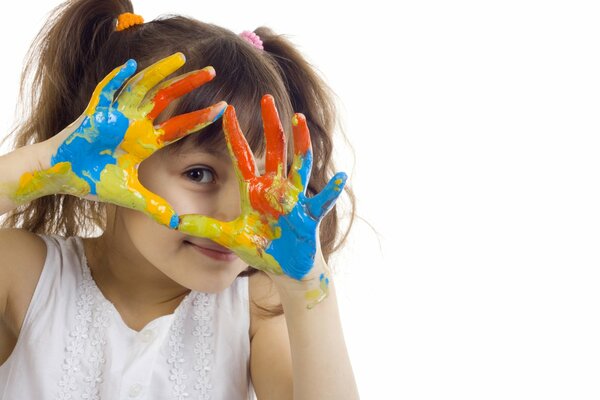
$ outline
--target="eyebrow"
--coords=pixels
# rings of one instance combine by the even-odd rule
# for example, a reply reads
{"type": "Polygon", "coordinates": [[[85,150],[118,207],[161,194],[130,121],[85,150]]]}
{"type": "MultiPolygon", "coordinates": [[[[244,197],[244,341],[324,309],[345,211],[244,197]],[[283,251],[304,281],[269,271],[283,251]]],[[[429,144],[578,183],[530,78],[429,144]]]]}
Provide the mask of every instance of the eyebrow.
{"type": "Polygon", "coordinates": [[[187,155],[191,155],[199,153],[202,153],[210,155],[217,157],[222,156],[227,156],[229,155],[227,151],[211,148],[207,148],[198,146],[194,146],[189,148],[181,150],[181,153],[187,155]]]}
{"type": "MultiPolygon", "coordinates": [[[[213,156],[217,158],[222,157],[229,157],[228,151],[223,151],[219,149],[209,148],[194,147],[181,153],[188,155],[192,155],[195,153],[200,153],[207,154],[213,156]]],[[[265,169],[266,160],[259,158],[258,160],[255,156],[255,163],[258,169],[265,169]]]]}

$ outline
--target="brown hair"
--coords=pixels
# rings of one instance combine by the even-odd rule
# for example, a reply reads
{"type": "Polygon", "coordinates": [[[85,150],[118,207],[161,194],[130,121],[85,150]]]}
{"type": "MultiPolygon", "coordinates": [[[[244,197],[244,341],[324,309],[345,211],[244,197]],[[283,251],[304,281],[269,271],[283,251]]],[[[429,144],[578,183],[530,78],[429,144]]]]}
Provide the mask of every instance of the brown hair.
{"type": "MultiPolygon", "coordinates": [[[[234,105],[242,129],[254,153],[261,156],[265,150],[259,99],[266,93],[273,95],[290,145],[291,119],[294,112],[301,112],[306,116],[313,146],[313,167],[307,193],[309,197],[321,191],[336,171],[332,158],[332,136],[337,120],[333,94],[314,69],[284,36],[276,34],[265,26],[254,31],[263,41],[264,51],[255,48],[230,30],[188,17],[169,15],[120,31],[114,30],[118,14],[134,11],[129,0],[76,0],[66,2],[55,8],[29,50],[21,79],[20,102],[29,99],[22,121],[14,131],[16,135],[15,148],[47,140],[76,119],[83,112],[97,83],[114,68],[133,58],[138,64],[138,71],[175,52],[182,52],[186,57],[186,63],[176,74],[182,73],[212,65],[217,72],[216,79],[177,100],[173,115],[199,110],[222,100],[234,105]]],[[[106,226],[106,204],[66,195],[54,195],[37,199],[12,211],[3,223],[2,227],[21,227],[35,233],[87,236],[96,229],[104,230],[106,226]]],[[[320,223],[320,242],[325,261],[346,239],[355,216],[355,197],[348,184],[344,189],[351,206],[350,224],[340,241],[335,244],[339,228],[339,213],[335,206],[320,223]]],[[[187,137],[167,147],[171,151],[175,152],[192,136],[202,145],[225,147],[220,120],[206,128],[206,133],[187,137]]]]}

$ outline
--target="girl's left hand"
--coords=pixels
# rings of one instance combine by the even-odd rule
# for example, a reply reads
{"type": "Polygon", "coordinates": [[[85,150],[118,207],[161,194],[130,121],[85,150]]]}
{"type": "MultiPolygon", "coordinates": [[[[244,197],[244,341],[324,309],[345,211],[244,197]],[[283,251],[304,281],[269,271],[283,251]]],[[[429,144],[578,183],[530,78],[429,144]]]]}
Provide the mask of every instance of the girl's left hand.
{"type": "Polygon", "coordinates": [[[227,222],[196,214],[180,215],[179,230],[190,235],[207,238],[234,251],[239,257],[253,267],[264,271],[281,283],[280,277],[284,274],[297,281],[288,280],[290,287],[298,288],[299,280],[302,288],[309,289],[311,284],[318,283],[305,294],[311,307],[326,297],[329,282],[327,267],[322,257],[318,235],[318,227],[321,220],[333,207],[345,184],[347,177],[343,172],[337,173],[320,193],[311,198],[305,197],[312,167],[312,150],[309,132],[304,114],[296,113],[293,118],[294,159],[288,176],[286,169],[286,138],[272,96],[265,95],[261,102],[263,125],[266,137],[266,159],[264,175],[260,176],[257,172],[254,156],[239,126],[233,106],[228,106],[223,117],[223,126],[230,155],[233,160],[240,187],[242,213],[236,220],[227,222]]]}

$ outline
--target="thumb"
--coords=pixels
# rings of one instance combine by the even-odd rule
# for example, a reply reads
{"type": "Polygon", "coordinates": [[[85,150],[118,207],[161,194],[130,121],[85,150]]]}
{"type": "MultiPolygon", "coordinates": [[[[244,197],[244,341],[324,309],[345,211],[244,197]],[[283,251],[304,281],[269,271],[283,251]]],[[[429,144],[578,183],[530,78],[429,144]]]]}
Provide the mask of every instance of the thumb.
{"type": "Polygon", "coordinates": [[[343,172],[339,172],[333,177],[331,179],[323,190],[315,196],[308,199],[307,202],[308,211],[317,221],[323,218],[333,207],[338,198],[341,194],[347,180],[347,175],[343,172]]]}

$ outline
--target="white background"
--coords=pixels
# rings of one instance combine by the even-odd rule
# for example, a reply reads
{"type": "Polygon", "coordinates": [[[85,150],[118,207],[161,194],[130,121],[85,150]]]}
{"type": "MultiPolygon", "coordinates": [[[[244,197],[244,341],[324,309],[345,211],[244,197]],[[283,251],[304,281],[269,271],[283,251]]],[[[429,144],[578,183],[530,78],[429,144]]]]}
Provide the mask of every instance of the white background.
{"type": "MultiPolygon", "coordinates": [[[[385,2],[380,0],[359,3],[314,1],[293,2],[269,1],[215,3],[174,0],[167,1],[136,1],[136,11],[149,20],[163,13],[186,14],[240,32],[263,24],[288,35],[338,93],[345,131],[356,151],[355,161],[339,137],[338,163],[357,193],[359,217],[346,248],[331,264],[339,271],[336,279],[346,339],[362,399],[598,399],[600,395],[600,198],[599,181],[600,33],[599,10],[592,1],[456,1],[385,2]]],[[[55,1],[25,1],[3,3],[0,117],[0,132],[8,132],[13,120],[18,78],[25,52],[55,1]]]]}

